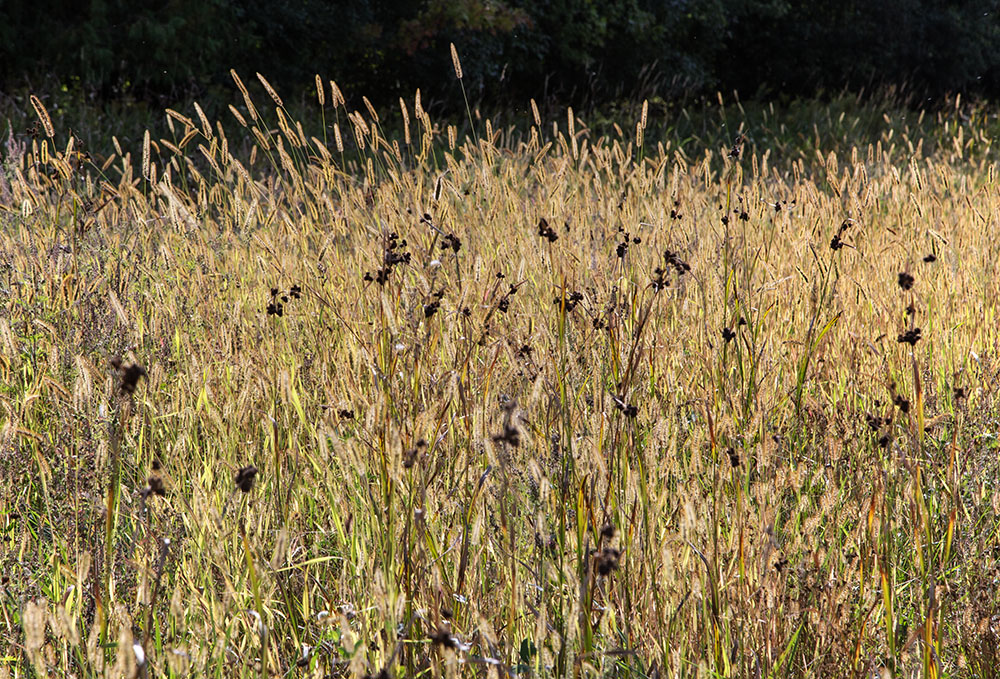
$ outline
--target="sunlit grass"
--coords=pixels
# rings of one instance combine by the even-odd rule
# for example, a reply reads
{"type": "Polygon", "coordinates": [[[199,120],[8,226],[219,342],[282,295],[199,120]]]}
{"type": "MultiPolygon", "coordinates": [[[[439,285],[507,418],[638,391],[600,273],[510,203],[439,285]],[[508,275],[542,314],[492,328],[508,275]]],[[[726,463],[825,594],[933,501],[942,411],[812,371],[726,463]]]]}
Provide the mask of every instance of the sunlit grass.
{"type": "Polygon", "coordinates": [[[434,124],[416,99],[394,112],[346,111],[337,92],[324,97],[326,132],[299,126],[278,106],[237,97],[239,118],[211,122],[200,109],[168,113],[171,136],[120,149],[97,166],[59,129],[14,136],[7,145],[0,189],[0,422],[2,676],[734,676],[989,675],[995,663],[998,600],[997,325],[998,192],[987,116],[974,106],[922,117],[913,125],[867,109],[870,144],[852,145],[861,116],[789,117],[734,106],[700,114],[705,133],[682,141],[629,119],[602,137],[572,112],[518,131],[469,115],[475,136],[434,124]]]}

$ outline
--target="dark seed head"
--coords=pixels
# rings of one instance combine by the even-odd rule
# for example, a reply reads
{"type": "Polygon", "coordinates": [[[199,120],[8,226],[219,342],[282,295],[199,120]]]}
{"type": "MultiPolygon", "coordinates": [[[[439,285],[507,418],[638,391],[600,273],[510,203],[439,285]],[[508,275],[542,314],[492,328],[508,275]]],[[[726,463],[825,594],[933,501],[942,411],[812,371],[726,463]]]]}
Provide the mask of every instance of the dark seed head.
{"type": "Polygon", "coordinates": [[[499,443],[505,443],[510,445],[513,447],[518,447],[520,442],[519,433],[518,429],[509,423],[505,423],[503,432],[495,435],[492,437],[494,442],[499,443]]]}
{"type": "Polygon", "coordinates": [[[238,489],[245,493],[249,493],[254,485],[256,475],[258,474],[258,470],[254,465],[249,465],[239,469],[235,477],[235,483],[238,489]]]}
{"type": "Polygon", "coordinates": [[[904,272],[898,273],[898,283],[899,287],[903,290],[910,290],[914,283],[914,278],[911,274],[904,272]]]}
{"type": "Polygon", "coordinates": [[[605,547],[596,558],[596,564],[597,572],[602,576],[606,576],[618,568],[621,552],[616,549],[605,547]]]}
{"type": "Polygon", "coordinates": [[[153,494],[160,496],[165,496],[166,492],[162,479],[157,474],[149,477],[147,481],[149,490],[153,494]]]}
{"type": "Polygon", "coordinates": [[[558,235],[554,229],[549,225],[546,219],[543,217],[539,219],[537,227],[537,232],[540,237],[546,238],[548,242],[552,243],[558,240],[558,235]]]}
{"type": "Polygon", "coordinates": [[[897,336],[897,343],[906,343],[914,346],[921,338],[921,329],[918,327],[907,331],[904,333],[897,336]]]}
{"type": "Polygon", "coordinates": [[[121,368],[121,381],[120,390],[124,393],[129,394],[133,394],[136,390],[139,379],[147,376],[147,372],[145,368],[137,363],[132,365],[121,368]]]}

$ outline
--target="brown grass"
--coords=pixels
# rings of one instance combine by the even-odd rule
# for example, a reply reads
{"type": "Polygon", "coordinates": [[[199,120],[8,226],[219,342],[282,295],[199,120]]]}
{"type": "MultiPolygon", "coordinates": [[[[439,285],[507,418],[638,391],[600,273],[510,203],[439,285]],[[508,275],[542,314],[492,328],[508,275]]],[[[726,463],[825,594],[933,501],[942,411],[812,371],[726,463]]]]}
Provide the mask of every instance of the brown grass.
{"type": "Polygon", "coordinates": [[[571,112],[567,128],[533,126],[524,136],[490,125],[485,137],[452,141],[414,104],[420,143],[393,144],[370,117],[351,111],[330,150],[280,112],[269,125],[238,79],[252,135],[171,112],[174,139],[144,141],[140,168],[120,152],[100,168],[15,136],[9,141],[0,188],[0,447],[1,676],[671,676],[989,676],[995,661],[1000,493],[997,484],[997,183],[983,120],[940,115],[931,151],[890,123],[866,145],[773,160],[766,130],[716,134],[698,154],[658,141],[653,112],[644,103],[637,138],[598,136],[571,112]]]}

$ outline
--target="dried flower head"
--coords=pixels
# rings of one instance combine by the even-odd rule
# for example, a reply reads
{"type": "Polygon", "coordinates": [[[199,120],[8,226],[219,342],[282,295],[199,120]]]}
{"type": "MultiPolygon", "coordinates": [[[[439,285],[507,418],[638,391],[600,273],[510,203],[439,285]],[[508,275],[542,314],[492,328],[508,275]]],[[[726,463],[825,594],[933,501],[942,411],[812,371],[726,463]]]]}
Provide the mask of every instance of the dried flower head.
{"type": "Polygon", "coordinates": [[[733,144],[728,154],[730,158],[737,159],[740,157],[745,139],[745,135],[740,132],[734,140],[733,144]]]}
{"type": "Polygon", "coordinates": [[[132,395],[136,390],[139,379],[143,377],[148,377],[146,369],[142,366],[138,364],[124,365],[120,357],[113,357],[110,362],[112,366],[120,375],[120,380],[119,390],[123,393],[132,395]]]}
{"type": "Polygon", "coordinates": [[[608,576],[611,572],[619,567],[619,563],[621,552],[615,548],[606,547],[598,554],[595,560],[598,574],[602,576],[608,576]]]}
{"type": "Polygon", "coordinates": [[[740,460],[738,452],[732,447],[729,447],[726,451],[728,457],[732,468],[737,468],[740,464],[740,460]]]}
{"type": "Polygon", "coordinates": [[[539,219],[537,228],[539,236],[547,239],[551,243],[558,240],[558,235],[554,229],[549,224],[546,219],[543,217],[539,219]]]}
{"type": "Polygon", "coordinates": [[[152,475],[147,479],[148,489],[149,493],[160,496],[165,496],[166,493],[163,481],[161,477],[157,475],[152,475]]]}
{"type": "Polygon", "coordinates": [[[921,339],[921,329],[918,327],[907,331],[897,336],[897,343],[907,343],[913,346],[921,339]]]}
{"type": "Polygon", "coordinates": [[[255,479],[258,473],[258,469],[254,465],[249,465],[239,469],[235,477],[235,484],[238,489],[245,493],[249,493],[254,485],[255,479]]]}

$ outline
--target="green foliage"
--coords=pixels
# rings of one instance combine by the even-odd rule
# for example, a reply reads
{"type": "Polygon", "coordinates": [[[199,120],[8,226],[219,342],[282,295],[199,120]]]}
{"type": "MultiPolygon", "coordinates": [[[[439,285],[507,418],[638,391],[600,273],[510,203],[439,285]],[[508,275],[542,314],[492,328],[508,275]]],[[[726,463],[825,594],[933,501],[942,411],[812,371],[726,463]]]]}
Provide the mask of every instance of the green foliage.
{"type": "Polygon", "coordinates": [[[1000,57],[994,47],[1000,37],[999,6],[995,0],[954,1],[901,0],[873,3],[847,1],[818,3],[801,0],[774,3],[771,15],[748,11],[730,26],[729,44],[714,68],[726,85],[744,87],[749,83],[799,94],[821,87],[838,89],[845,86],[856,89],[869,85],[906,85],[922,96],[973,89],[995,96],[999,82],[996,78],[1000,57]]]}
{"type": "Polygon", "coordinates": [[[203,94],[226,80],[230,67],[249,74],[258,71],[305,96],[316,73],[336,79],[346,93],[380,91],[386,101],[423,86],[429,98],[454,102],[448,44],[454,41],[462,55],[466,90],[476,100],[522,103],[528,97],[555,96],[568,103],[586,103],[618,94],[655,91],[662,96],[738,89],[745,94],[766,90],[798,95],[829,89],[906,84],[914,93],[931,95],[970,90],[993,95],[998,87],[1000,0],[894,0],[875,4],[846,0],[819,3],[796,0],[630,0],[610,4],[589,0],[439,0],[331,3],[320,0],[166,0],[136,5],[125,0],[41,0],[11,4],[0,27],[0,79],[8,83],[30,82],[35,87],[46,73],[105,99],[126,95],[153,101],[203,94]]]}

